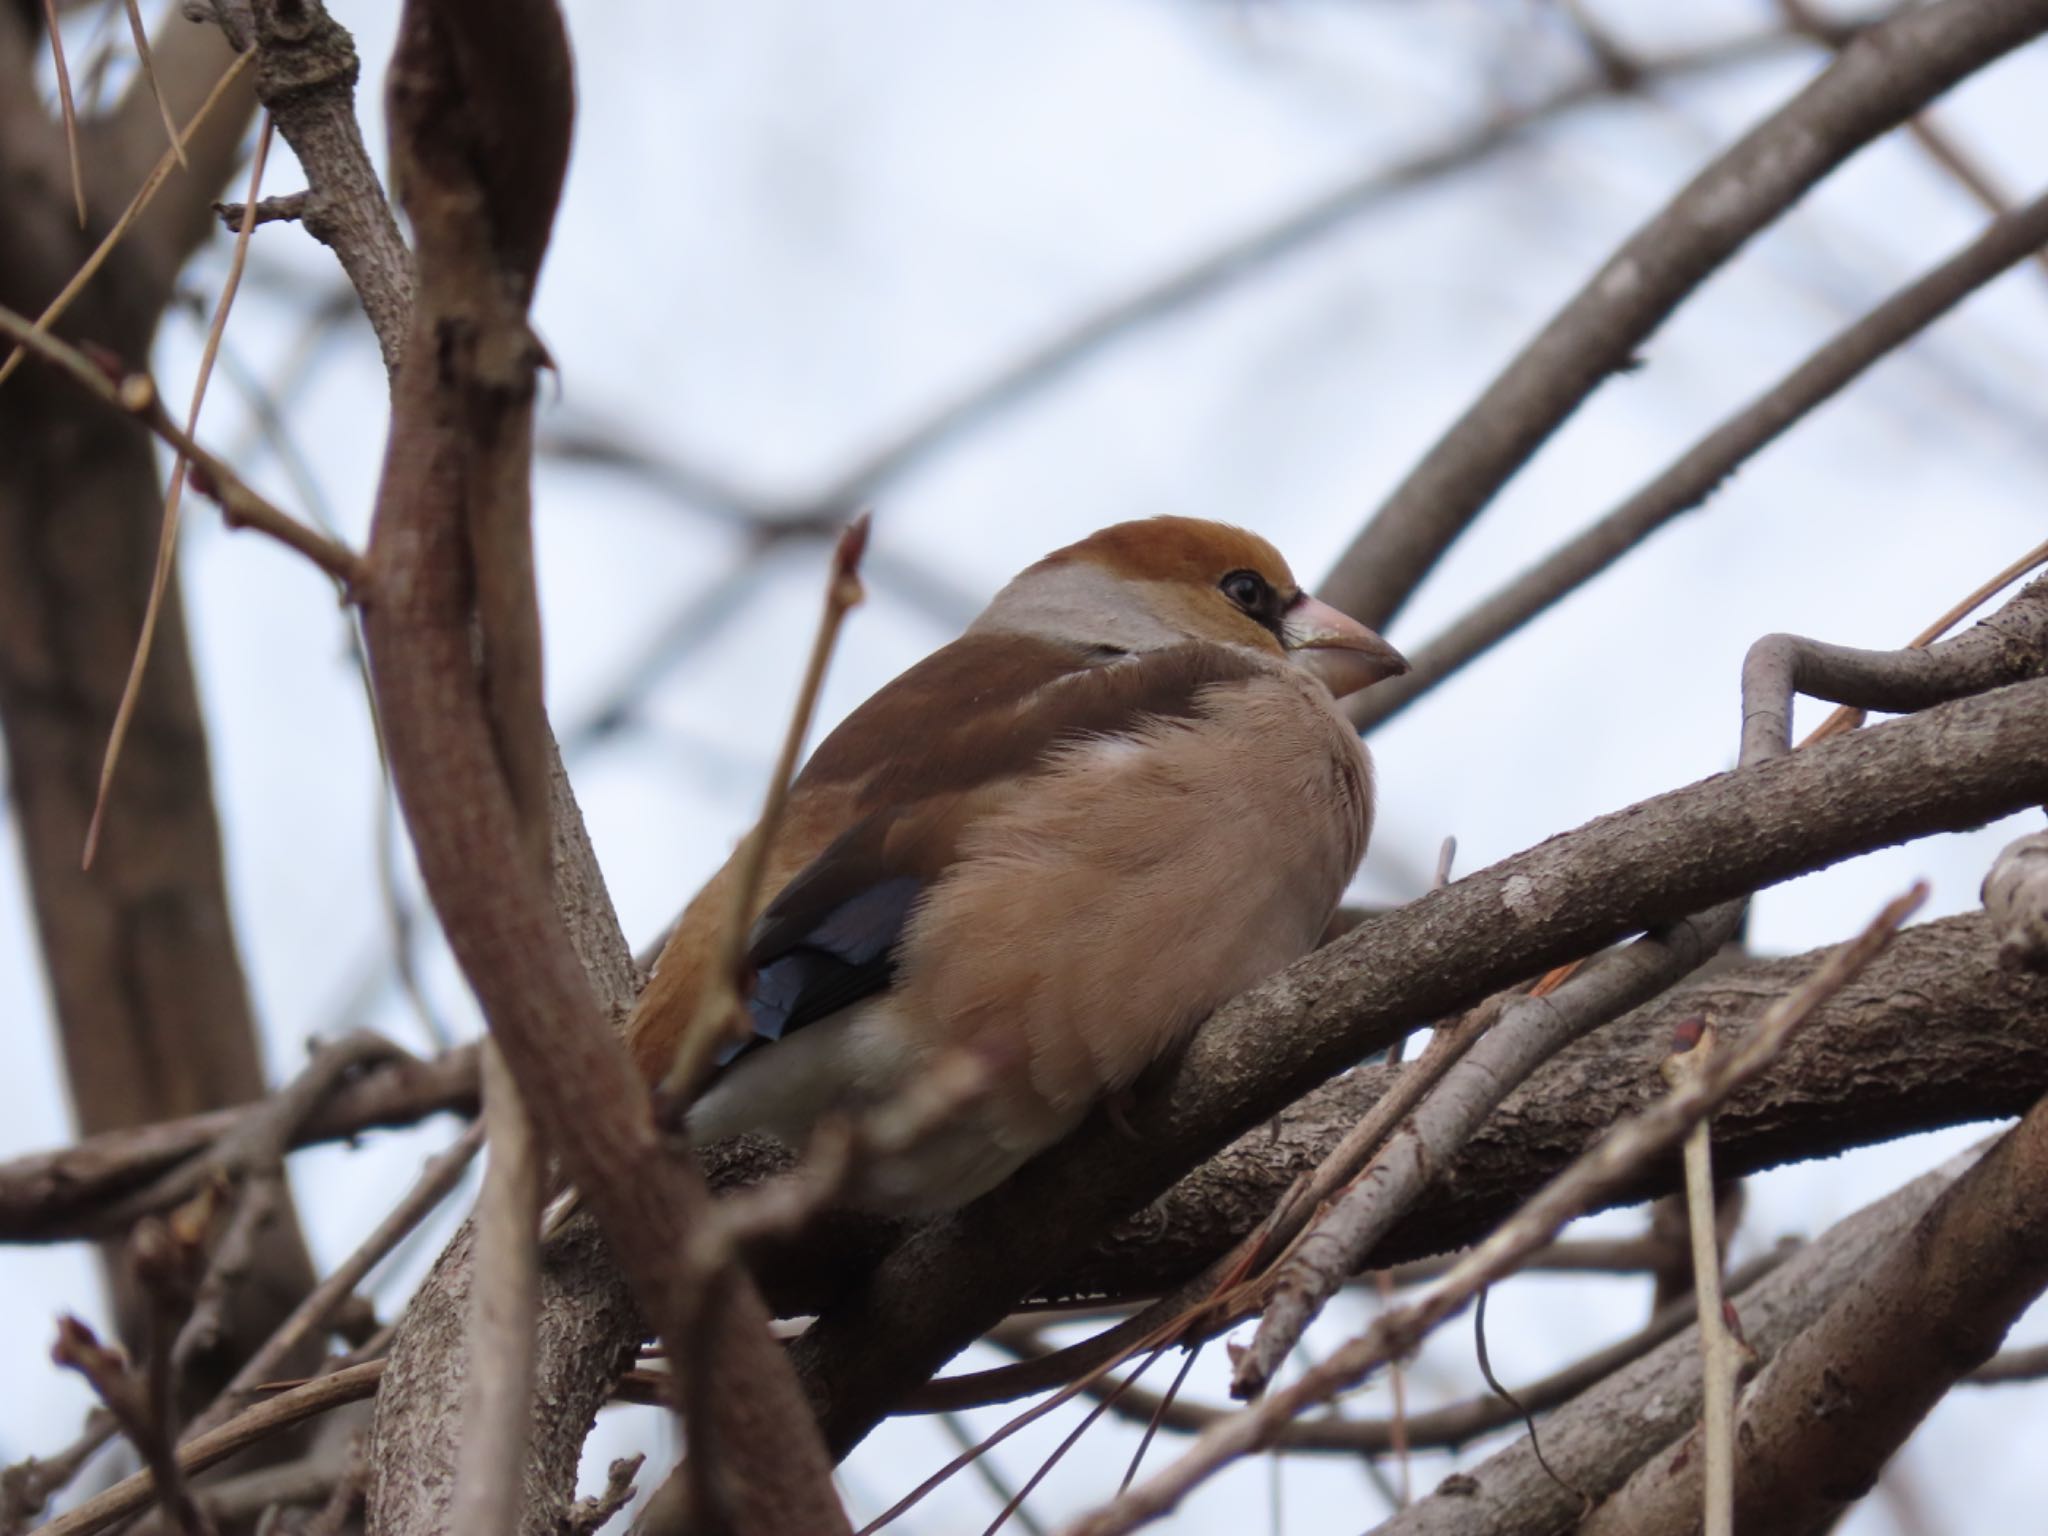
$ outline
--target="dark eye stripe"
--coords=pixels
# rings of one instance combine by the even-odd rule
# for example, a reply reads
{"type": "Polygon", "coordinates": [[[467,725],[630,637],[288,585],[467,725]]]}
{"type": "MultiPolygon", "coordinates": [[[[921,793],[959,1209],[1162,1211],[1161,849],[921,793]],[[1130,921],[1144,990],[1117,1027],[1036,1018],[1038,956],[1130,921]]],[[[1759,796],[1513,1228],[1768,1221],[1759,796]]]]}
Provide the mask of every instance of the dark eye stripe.
{"type": "Polygon", "coordinates": [[[1219,583],[1220,590],[1246,614],[1279,638],[1285,611],[1300,597],[1285,598],[1255,570],[1238,570],[1228,573],[1219,583]]]}

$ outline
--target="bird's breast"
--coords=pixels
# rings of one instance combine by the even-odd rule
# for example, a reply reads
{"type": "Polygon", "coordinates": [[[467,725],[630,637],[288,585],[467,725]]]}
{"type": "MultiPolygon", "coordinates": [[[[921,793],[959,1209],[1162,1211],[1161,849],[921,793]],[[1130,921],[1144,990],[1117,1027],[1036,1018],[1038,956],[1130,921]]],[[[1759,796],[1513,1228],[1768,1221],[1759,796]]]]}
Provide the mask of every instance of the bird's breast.
{"type": "Polygon", "coordinates": [[[1004,806],[966,832],[957,862],[929,891],[910,925],[899,970],[900,1015],[927,1052],[963,1045],[1015,1060],[999,1091],[1018,1135],[1048,1142],[1067,1132],[1101,1093],[1127,1084],[1219,1004],[1313,948],[1362,856],[1370,821],[1369,771],[1362,746],[1313,681],[1278,676],[1211,688],[1196,715],[1075,744],[1004,806]]]}

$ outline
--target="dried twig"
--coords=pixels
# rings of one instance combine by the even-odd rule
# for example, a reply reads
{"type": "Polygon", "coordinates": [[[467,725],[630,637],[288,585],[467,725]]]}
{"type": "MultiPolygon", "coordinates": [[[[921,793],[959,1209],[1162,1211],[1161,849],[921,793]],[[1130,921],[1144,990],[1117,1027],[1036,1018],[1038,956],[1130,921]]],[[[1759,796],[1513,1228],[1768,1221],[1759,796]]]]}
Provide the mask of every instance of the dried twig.
{"type": "Polygon", "coordinates": [[[1754,1034],[1649,1110],[1617,1127],[1549,1184],[1417,1301],[1381,1317],[1368,1332],[1285,1388],[1204,1433],[1178,1462],[1073,1527],[1075,1536],[1113,1536],[1160,1517],[1228,1461],[1269,1444],[1275,1427],[1358,1382],[1395,1353],[1412,1348],[1428,1330],[1534,1250],[1636,1168],[1663,1154],[1732,1092],[1770,1066],[1795,1030],[1878,953],[1926,896],[1926,887],[1918,886],[1888,905],[1857,939],[1840,947],[1803,985],[1773,1006],[1754,1034]]]}
{"type": "MultiPolygon", "coordinates": [[[[95,275],[138,218],[146,210],[178,161],[173,149],[166,150],[122,214],[80,268],[41,312],[31,329],[37,335],[45,335],[95,275]]],[[[188,123],[181,140],[189,142],[249,64],[249,54],[240,54],[226,69],[188,123]]],[[[30,349],[30,337],[10,325],[17,344],[0,364],[0,385],[5,383],[30,349]]]]}
{"type": "MultiPolygon", "coordinates": [[[[1710,1147],[1710,1119],[1702,1118],[1684,1138],[1685,1199],[1692,1259],[1693,1288],[1703,1362],[1703,1439],[1705,1447],[1703,1536],[1732,1536],[1735,1465],[1734,1411],[1739,1349],[1725,1314],[1710,1147]]],[[[1682,1038],[1664,1064],[1664,1076],[1675,1092],[1700,1079],[1711,1064],[1716,1039],[1711,1025],[1699,1029],[1690,1043],[1682,1038]]]]}
{"type": "Polygon", "coordinates": [[[230,466],[199,444],[171,419],[152,380],[145,373],[115,373],[95,365],[87,356],[6,308],[0,308],[0,332],[13,336],[19,345],[16,356],[29,351],[53,364],[107,404],[130,415],[192,463],[194,488],[216,500],[229,527],[251,527],[300,552],[352,592],[362,577],[362,564],[355,552],[284,513],[248,485],[230,466]]]}
{"type": "Polygon", "coordinates": [[[169,145],[180,167],[189,167],[183,144],[166,97],[157,75],[154,54],[138,0],[124,0],[127,17],[140,68],[149,90],[156,100],[169,145]]]}
{"type": "Polygon", "coordinates": [[[824,677],[847,613],[864,598],[858,571],[869,537],[870,517],[863,512],[843,531],[833,554],[822,611],[800,687],[768,785],[763,811],[745,844],[722,929],[718,957],[710,971],[693,1017],[678,1040],[674,1059],[659,1089],[673,1115],[689,1102],[716,1050],[729,1038],[739,1003],[740,972],[756,903],[824,677]]]}
{"type": "Polygon", "coordinates": [[[475,1222],[478,1260],[472,1293],[462,1439],[449,1529],[465,1536],[498,1536],[517,1525],[525,1447],[532,1410],[534,1327],[538,1303],[538,1218],[543,1176],[542,1159],[516,1084],[498,1052],[487,1044],[483,1054],[484,1124],[491,1151],[475,1222]]]}
{"type": "Polygon", "coordinates": [[[213,1526],[194,1500],[173,1447],[173,1433],[164,1413],[168,1393],[159,1394],[138,1378],[119,1352],[104,1348],[88,1326],[69,1316],[61,1318],[53,1359],[83,1375],[147,1464],[156,1494],[174,1525],[186,1536],[213,1536],[213,1526]]]}
{"type": "MultiPolygon", "coordinates": [[[[1375,1456],[1398,1451],[1404,1442],[1412,1449],[1458,1449],[1521,1418],[1517,1407],[1490,1393],[1444,1407],[1383,1419],[1356,1419],[1334,1415],[1306,1415],[1278,1428],[1274,1446],[1288,1452],[1375,1456]]],[[[1689,1296],[1660,1309],[1640,1330],[1516,1390],[1516,1402],[1528,1413],[1541,1413],[1577,1396],[1685,1329],[1697,1319],[1693,1301],[1689,1296]]],[[[1183,1401],[1162,1407],[1161,1397],[1134,1387],[1111,1406],[1118,1417],[1146,1423],[1156,1415],[1163,1428],[1195,1435],[1230,1417],[1237,1409],[1183,1401]]],[[[1729,1276],[1728,1291],[1737,1295],[1778,1268],[1799,1245],[1793,1242],[1750,1262],[1729,1276]]],[[[991,1339],[1000,1348],[1048,1353],[1045,1347],[1005,1333],[991,1339]]],[[[1533,1260],[1517,1271],[1524,1274],[1537,1267],[1533,1260]]],[[[1100,1393],[1099,1383],[1086,1389],[1092,1396],[1100,1393]]]]}
{"type": "Polygon", "coordinates": [[[68,65],[63,45],[57,0],[42,0],[45,27],[51,51],[65,136],[77,220],[81,230],[87,226],[88,212],[78,135],[75,105],[68,65]]]}
{"type": "MultiPolygon", "coordinates": [[[[178,1447],[174,1456],[179,1474],[187,1478],[266,1438],[333,1409],[372,1396],[385,1368],[382,1361],[372,1361],[324,1376],[289,1389],[178,1447]]],[[[41,1527],[38,1536],[90,1536],[145,1508],[156,1496],[153,1474],[145,1471],[127,1478],[41,1527]]]]}
{"type": "Polygon", "coordinates": [[[451,1146],[428,1162],[414,1186],[345,1260],[309,1292],[275,1333],[245,1362],[214,1404],[193,1421],[187,1439],[204,1434],[240,1411],[250,1396],[284,1364],[301,1342],[340,1308],[374,1267],[445,1198],[459,1180],[483,1142],[483,1124],[471,1125],[451,1146]]]}
{"type": "Polygon", "coordinates": [[[1276,1275],[1270,1304],[1250,1345],[1239,1353],[1233,1372],[1232,1393],[1245,1398],[1259,1393],[1329,1298],[1365,1263],[1373,1247],[1475,1133],[1507,1094],[1570,1042],[1660,993],[1710,958],[1732,934],[1739,919],[1740,906],[1725,904],[1594,958],[1554,992],[1505,997],[1500,1018],[1421,1108],[1404,1120],[1374,1162],[1375,1178],[1358,1180],[1315,1225],[1276,1275]]]}
{"type": "MultiPolygon", "coordinates": [[[[166,496],[158,550],[140,633],[109,735],[101,769],[96,799],[85,839],[82,865],[91,868],[116,767],[140,692],[166,590],[171,577],[180,523],[179,512],[189,461],[181,454],[175,459],[166,496]]],[[[199,414],[245,264],[253,222],[246,218],[238,231],[232,257],[201,356],[185,426],[187,436],[196,434],[199,414]]],[[[253,202],[260,185],[272,136],[272,121],[266,116],[258,136],[250,176],[250,197],[253,202]]],[[[139,44],[147,46],[135,0],[126,0],[139,44]]],[[[152,66],[150,80],[152,90],[156,89],[152,66]]]]}

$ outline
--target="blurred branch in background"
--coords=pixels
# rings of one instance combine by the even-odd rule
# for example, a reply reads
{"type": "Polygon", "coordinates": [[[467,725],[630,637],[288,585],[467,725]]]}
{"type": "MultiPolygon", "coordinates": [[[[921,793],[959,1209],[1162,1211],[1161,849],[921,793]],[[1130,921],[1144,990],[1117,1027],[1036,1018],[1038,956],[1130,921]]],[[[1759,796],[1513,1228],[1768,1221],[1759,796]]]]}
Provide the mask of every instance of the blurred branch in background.
{"type": "MultiPolygon", "coordinates": [[[[0,728],[6,736],[10,794],[72,1103],[83,1134],[135,1127],[260,1098],[266,1089],[259,1040],[230,912],[207,743],[178,590],[167,592],[152,664],[142,678],[127,750],[126,791],[109,806],[99,858],[90,872],[79,868],[98,775],[146,602],[164,495],[145,431],[76,387],[18,372],[0,387],[0,641],[0,728]]],[[[79,156],[91,221],[81,230],[70,195],[64,130],[40,105],[33,63],[43,39],[31,7],[0,8],[0,180],[9,190],[0,229],[0,305],[34,316],[65,289],[166,152],[159,98],[139,72],[112,111],[80,123],[79,156]]],[[[73,302],[58,331],[139,363],[145,358],[180,268],[215,226],[209,205],[236,166],[255,100],[246,82],[231,82],[184,147],[189,170],[171,177],[73,302]]],[[[199,1361],[178,1395],[185,1406],[208,1399],[313,1282],[312,1270],[288,1202],[263,1228],[218,1348],[199,1361]]],[[[187,122],[235,61],[215,31],[170,14],[154,48],[156,80],[172,115],[187,122]]],[[[146,1308],[129,1272],[109,1253],[123,1335],[132,1341],[146,1308]]]]}
{"type": "Polygon", "coordinates": [[[1371,626],[1385,627],[1447,549],[1558,427],[1609,377],[1627,367],[1636,350],[1689,295],[1758,232],[1873,138],[1907,120],[1951,85],[2048,30],[2048,17],[2035,7],[1984,0],[1944,0],[1885,21],[1857,35],[1810,85],[1712,162],[1602,266],[1442,437],[1371,517],[1324,584],[1324,596],[1371,626]]]}

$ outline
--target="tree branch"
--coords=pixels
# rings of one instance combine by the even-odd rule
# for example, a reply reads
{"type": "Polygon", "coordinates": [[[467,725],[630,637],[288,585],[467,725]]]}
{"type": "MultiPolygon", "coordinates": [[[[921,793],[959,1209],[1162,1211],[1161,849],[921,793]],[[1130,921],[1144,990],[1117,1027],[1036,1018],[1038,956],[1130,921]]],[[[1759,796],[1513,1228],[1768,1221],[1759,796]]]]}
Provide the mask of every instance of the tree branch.
{"type": "Polygon", "coordinates": [[[1629,239],[1523,350],[1382,504],[1319,590],[1326,599],[1373,627],[1384,628],[1444,552],[1520,467],[1608,376],[1623,368],[1673,309],[1754,235],[1864,144],[1910,117],[1957,81],[2048,29],[2048,8],[2034,0],[1943,0],[1872,27],[1849,42],[1835,61],[1792,100],[1710,164],[1672,202],[1629,239]]]}
{"type": "MultiPolygon", "coordinates": [[[[1565,1536],[1586,1514],[1581,1496],[1603,1499],[1642,1465],[1694,1427],[1703,1375],[1696,1330],[1689,1329],[1553,1413],[1542,1426],[1543,1466],[1525,1437],[1385,1522],[1376,1536],[1565,1536]]],[[[1979,1156],[1982,1149],[1963,1155],[1838,1223],[1742,1296],[1744,1335],[1762,1359],[1770,1360],[1860,1278],[1896,1238],[1911,1227],[1979,1156]]]]}
{"type": "Polygon", "coordinates": [[[1410,652],[1411,672],[1361,693],[1348,709],[1362,732],[1380,724],[1600,573],[1671,520],[1705,502],[1742,465],[1871,367],[1926,328],[1984,285],[2048,243],[2048,194],[1995,222],[1974,241],[1831,338],[1787,375],[1709,432],[1674,463],[1604,516],[1468,611],[1440,635],[1410,652]]]}
{"type": "Polygon", "coordinates": [[[353,96],[360,66],[351,35],[328,15],[320,0],[218,0],[213,9],[221,27],[238,47],[257,47],[256,92],[305,171],[309,184],[296,214],[307,232],[334,251],[356,292],[375,333],[388,371],[395,373],[407,333],[414,280],[413,263],[362,139],[353,96]]]}

